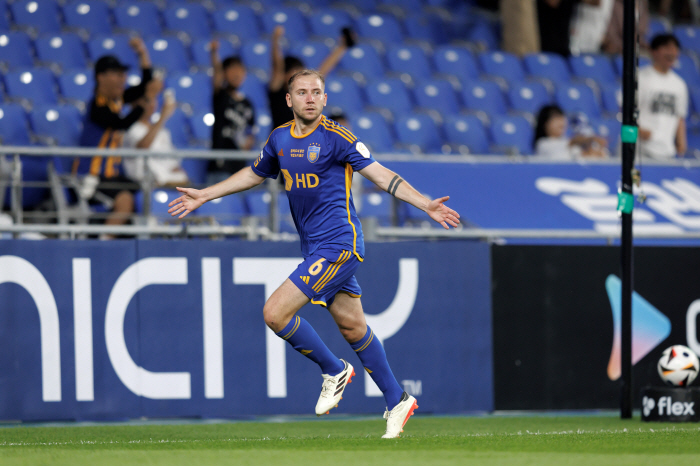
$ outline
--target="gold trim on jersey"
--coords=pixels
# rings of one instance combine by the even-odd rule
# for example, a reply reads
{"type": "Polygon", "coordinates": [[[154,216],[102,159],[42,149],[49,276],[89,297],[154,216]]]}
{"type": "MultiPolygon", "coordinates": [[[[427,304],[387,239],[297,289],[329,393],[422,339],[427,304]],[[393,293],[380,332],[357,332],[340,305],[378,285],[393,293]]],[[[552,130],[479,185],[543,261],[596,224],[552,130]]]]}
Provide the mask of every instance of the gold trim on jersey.
{"type": "Polygon", "coordinates": [[[331,280],[335,275],[340,266],[344,264],[351,256],[350,251],[343,251],[336,262],[331,264],[327,269],[323,276],[319,280],[312,288],[317,293],[321,291],[327,282],[331,280]]]}
{"type": "Polygon", "coordinates": [[[357,232],[354,224],[351,219],[350,202],[350,198],[352,179],[353,170],[351,164],[346,164],[345,177],[346,199],[346,208],[348,215],[348,221],[351,226],[353,230],[353,252],[360,262],[363,262],[363,258],[358,254],[356,250],[357,236],[357,232]]]}
{"type": "Polygon", "coordinates": [[[320,119],[314,128],[307,132],[307,133],[300,135],[302,136],[297,136],[294,134],[295,124],[295,120],[292,121],[292,124],[290,129],[290,133],[293,138],[298,139],[302,139],[308,136],[314,132],[320,124],[324,121],[325,117],[322,114],[320,119]]]}
{"type": "Polygon", "coordinates": [[[323,301],[316,301],[312,299],[311,302],[313,304],[321,305],[323,307],[327,307],[327,303],[323,301]]]}
{"type": "Polygon", "coordinates": [[[286,127],[287,126],[292,124],[293,122],[293,120],[290,121],[279,126],[272,130],[265,143],[263,147],[264,148],[267,144],[268,143],[271,136],[274,132],[275,130],[286,127]]]}
{"type": "Polygon", "coordinates": [[[331,131],[341,136],[345,139],[350,143],[354,143],[357,139],[350,131],[344,128],[339,125],[331,123],[331,120],[324,120],[322,124],[326,130],[331,131]]]}

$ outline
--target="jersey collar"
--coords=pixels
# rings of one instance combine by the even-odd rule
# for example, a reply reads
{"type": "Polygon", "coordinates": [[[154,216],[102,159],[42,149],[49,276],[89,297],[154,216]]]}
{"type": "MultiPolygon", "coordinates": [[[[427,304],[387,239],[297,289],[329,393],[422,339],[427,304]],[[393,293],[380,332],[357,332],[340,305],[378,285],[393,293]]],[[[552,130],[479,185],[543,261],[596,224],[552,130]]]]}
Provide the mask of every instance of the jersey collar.
{"type": "Polygon", "coordinates": [[[292,137],[298,139],[302,139],[308,136],[313,133],[320,124],[325,120],[325,116],[321,114],[321,118],[315,127],[310,131],[300,136],[296,136],[294,132],[295,124],[296,120],[293,120],[291,125],[290,128],[290,133],[292,137]]]}

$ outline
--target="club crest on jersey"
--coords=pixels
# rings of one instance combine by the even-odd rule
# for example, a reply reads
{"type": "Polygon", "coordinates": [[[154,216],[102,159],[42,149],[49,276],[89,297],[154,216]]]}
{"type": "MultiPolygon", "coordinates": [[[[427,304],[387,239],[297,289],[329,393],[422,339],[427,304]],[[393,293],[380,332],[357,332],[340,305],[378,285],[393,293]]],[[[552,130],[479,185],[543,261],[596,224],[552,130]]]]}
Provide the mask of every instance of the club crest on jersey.
{"type": "Polygon", "coordinates": [[[321,148],[319,144],[314,143],[309,146],[307,150],[307,158],[309,162],[313,163],[317,161],[320,155],[320,152],[321,148]]]}

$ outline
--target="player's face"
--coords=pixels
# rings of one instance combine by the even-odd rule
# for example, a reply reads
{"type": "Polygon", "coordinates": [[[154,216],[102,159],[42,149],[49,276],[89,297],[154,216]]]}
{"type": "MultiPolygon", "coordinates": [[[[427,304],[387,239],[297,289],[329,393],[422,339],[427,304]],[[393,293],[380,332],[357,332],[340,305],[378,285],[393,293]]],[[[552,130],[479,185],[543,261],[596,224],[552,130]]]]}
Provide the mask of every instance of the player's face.
{"type": "Polygon", "coordinates": [[[287,95],[287,103],[292,109],[295,115],[305,122],[313,122],[320,116],[322,111],[326,104],[327,96],[324,91],[324,86],[320,79],[315,76],[311,75],[298,77],[293,83],[287,95]]]}
{"type": "Polygon", "coordinates": [[[653,63],[655,67],[660,69],[665,72],[671,69],[678,59],[680,51],[676,45],[672,43],[667,44],[659,47],[651,52],[653,63]]]}

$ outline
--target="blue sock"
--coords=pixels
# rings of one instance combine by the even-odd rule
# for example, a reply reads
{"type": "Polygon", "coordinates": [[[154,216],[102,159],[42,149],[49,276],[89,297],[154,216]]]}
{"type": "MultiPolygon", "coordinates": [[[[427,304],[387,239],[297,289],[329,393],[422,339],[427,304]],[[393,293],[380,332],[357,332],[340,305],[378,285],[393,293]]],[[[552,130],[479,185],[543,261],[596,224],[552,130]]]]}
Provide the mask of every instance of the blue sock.
{"type": "Polygon", "coordinates": [[[357,354],[365,369],[369,374],[382,392],[384,396],[389,410],[393,409],[399,402],[404,391],[395,378],[389,366],[383,346],[373,333],[368,325],[367,332],[363,338],[357,342],[350,345],[357,354]]]}
{"type": "Polygon", "coordinates": [[[340,373],[345,367],[344,363],[339,359],[329,350],[313,328],[307,321],[297,315],[289,323],[282,331],[276,334],[281,338],[285,340],[292,345],[294,349],[318,364],[321,368],[323,374],[336,375],[340,373]]]}

